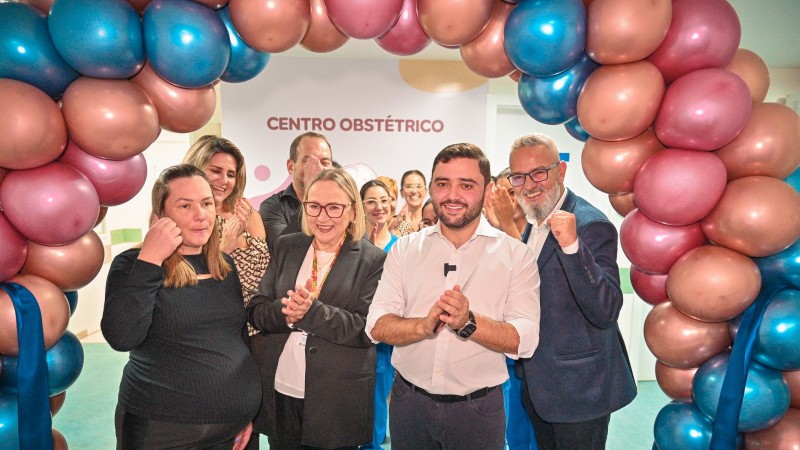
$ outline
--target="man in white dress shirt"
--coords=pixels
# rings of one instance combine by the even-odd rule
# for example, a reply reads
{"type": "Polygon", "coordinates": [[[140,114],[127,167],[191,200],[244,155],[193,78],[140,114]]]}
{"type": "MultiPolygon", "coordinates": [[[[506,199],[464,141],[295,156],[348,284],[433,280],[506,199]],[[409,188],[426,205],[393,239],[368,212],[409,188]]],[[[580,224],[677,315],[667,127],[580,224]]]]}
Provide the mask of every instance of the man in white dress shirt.
{"type": "Polygon", "coordinates": [[[478,147],[471,144],[454,144],[443,149],[435,158],[429,193],[440,223],[400,239],[389,252],[381,279],[367,318],[366,332],[373,341],[395,345],[392,362],[397,371],[390,406],[390,426],[393,449],[466,448],[503,449],[505,422],[501,384],[508,378],[505,357],[526,358],[532,355],[538,344],[539,318],[539,275],[532,251],[519,241],[492,227],[481,215],[484,199],[491,188],[489,161],[478,147]]]}

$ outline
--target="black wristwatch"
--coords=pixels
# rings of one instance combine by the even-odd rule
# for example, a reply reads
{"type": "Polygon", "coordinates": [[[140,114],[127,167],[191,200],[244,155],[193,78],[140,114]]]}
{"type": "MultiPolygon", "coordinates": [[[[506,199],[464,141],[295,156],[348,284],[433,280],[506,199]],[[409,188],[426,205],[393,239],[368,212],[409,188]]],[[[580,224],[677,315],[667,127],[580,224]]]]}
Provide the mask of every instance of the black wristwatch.
{"type": "Polygon", "coordinates": [[[473,312],[470,309],[468,321],[456,332],[459,337],[466,339],[470,337],[476,330],[477,326],[473,312]]]}

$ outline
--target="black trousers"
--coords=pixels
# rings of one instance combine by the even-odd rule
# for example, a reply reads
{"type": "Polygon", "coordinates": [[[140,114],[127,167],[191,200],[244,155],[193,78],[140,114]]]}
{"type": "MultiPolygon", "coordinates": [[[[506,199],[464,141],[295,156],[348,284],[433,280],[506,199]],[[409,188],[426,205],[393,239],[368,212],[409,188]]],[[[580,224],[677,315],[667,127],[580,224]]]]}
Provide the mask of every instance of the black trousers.
{"type": "MultiPolygon", "coordinates": [[[[304,400],[284,395],[275,390],[276,424],[276,432],[274,436],[268,436],[268,441],[270,450],[314,450],[318,448],[307,446],[301,444],[302,438],[302,432],[304,400]]],[[[357,446],[351,447],[342,447],[341,450],[351,449],[356,450],[357,446]]]]}

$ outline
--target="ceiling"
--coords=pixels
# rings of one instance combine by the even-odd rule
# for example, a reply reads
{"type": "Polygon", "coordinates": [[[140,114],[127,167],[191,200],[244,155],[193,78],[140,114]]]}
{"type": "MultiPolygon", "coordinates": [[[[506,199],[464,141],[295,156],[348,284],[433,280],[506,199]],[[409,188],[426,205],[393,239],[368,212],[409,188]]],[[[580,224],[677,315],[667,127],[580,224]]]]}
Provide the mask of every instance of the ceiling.
{"type": "MultiPolygon", "coordinates": [[[[800,0],[729,0],[738,13],[742,28],[740,47],[754,51],[771,67],[791,67],[800,68],[800,0]]],[[[373,40],[362,40],[350,39],[343,47],[329,54],[319,54],[311,52],[298,45],[282,54],[288,56],[306,56],[344,58],[398,58],[379,47],[373,40]]],[[[432,43],[421,52],[411,57],[413,59],[424,59],[453,60],[461,58],[458,50],[448,49],[432,43]]]]}

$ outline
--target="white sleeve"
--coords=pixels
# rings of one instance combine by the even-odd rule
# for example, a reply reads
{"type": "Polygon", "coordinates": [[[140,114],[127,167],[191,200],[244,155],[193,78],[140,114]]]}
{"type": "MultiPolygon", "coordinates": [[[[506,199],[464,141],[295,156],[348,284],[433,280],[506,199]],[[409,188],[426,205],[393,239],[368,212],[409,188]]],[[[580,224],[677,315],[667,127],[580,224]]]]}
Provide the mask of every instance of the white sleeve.
{"type": "Polygon", "coordinates": [[[523,251],[516,251],[514,256],[516,260],[508,297],[504,312],[504,320],[510,324],[516,329],[519,336],[519,346],[516,354],[505,353],[510,359],[527,358],[532,356],[539,343],[540,317],[540,278],[537,264],[530,248],[526,245],[523,251]]]}
{"type": "Polygon", "coordinates": [[[371,336],[371,331],[379,318],[388,314],[393,314],[402,317],[405,309],[405,299],[403,286],[401,257],[398,249],[400,242],[393,244],[386,258],[383,268],[382,276],[380,280],[368,312],[365,332],[372,342],[379,343],[371,336]]]}

